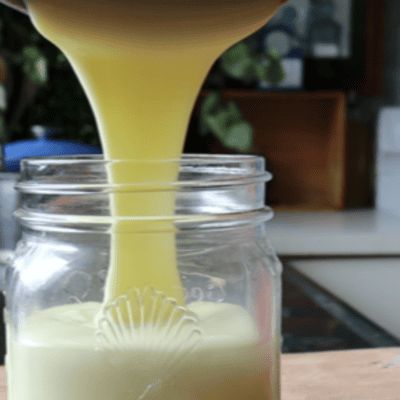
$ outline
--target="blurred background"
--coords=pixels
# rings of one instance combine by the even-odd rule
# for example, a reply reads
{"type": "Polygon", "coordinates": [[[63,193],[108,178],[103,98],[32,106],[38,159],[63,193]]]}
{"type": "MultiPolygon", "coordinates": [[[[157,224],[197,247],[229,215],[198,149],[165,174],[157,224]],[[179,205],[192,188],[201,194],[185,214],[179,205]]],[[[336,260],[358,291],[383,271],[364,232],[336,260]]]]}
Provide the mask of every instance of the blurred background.
{"type": "MultiPolygon", "coordinates": [[[[321,351],[339,349],[398,346],[400,342],[400,325],[394,313],[400,300],[397,287],[400,276],[400,150],[400,0],[291,0],[281,7],[275,16],[258,32],[227,50],[215,63],[207,76],[191,117],[185,149],[186,153],[258,154],[265,157],[275,180],[268,187],[266,202],[277,212],[270,226],[270,238],[284,264],[283,289],[283,352],[321,351]]],[[[30,155],[45,155],[91,153],[102,152],[92,112],[81,87],[64,55],[50,43],[38,35],[27,17],[6,7],[0,7],[0,248],[13,248],[19,232],[11,215],[18,202],[13,186],[18,176],[20,158],[30,155]]],[[[4,326],[0,332],[0,364],[4,353],[4,326]]]]}

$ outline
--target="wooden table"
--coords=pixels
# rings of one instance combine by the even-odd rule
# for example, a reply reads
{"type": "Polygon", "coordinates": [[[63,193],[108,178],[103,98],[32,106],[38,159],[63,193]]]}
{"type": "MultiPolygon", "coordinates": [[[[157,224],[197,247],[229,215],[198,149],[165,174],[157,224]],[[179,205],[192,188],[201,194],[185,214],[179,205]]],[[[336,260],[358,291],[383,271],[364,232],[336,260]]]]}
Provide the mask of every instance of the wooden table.
{"type": "MultiPolygon", "coordinates": [[[[400,400],[400,348],[385,349],[359,350],[312,353],[288,354],[282,355],[282,400],[400,400]]],[[[6,389],[6,379],[4,367],[0,367],[0,400],[7,400],[6,389]]]]}

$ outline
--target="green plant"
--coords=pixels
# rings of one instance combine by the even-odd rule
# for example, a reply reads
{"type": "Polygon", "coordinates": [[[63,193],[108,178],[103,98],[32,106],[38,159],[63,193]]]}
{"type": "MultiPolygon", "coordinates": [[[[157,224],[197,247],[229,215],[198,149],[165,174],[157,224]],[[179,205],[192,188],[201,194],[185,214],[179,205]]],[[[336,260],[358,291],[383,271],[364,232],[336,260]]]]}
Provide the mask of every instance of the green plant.
{"type": "MultiPolygon", "coordinates": [[[[220,94],[214,91],[208,94],[202,102],[200,114],[200,136],[210,132],[227,148],[242,152],[250,151],[253,147],[254,130],[251,124],[243,118],[241,111],[234,102],[229,102],[226,106],[222,106],[220,94]]],[[[258,55],[253,52],[249,44],[244,40],[231,47],[220,57],[220,65],[222,70],[228,75],[233,78],[249,82],[253,80],[260,80],[267,81],[273,84],[277,84],[283,80],[285,76],[278,52],[273,49],[265,55],[267,59],[262,55],[258,55]]]]}
{"type": "Polygon", "coordinates": [[[273,49],[265,54],[256,54],[252,50],[249,44],[245,41],[241,41],[227,50],[220,58],[220,65],[222,70],[228,75],[233,78],[246,81],[261,80],[267,81],[274,84],[277,84],[283,80],[285,76],[283,68],[280,61],[279,53],[273,49]]]}
{"type": "Polygon", "coordinates": [[[26,139],[30,137],[30,126],[35,125],[44,125],[61,127],[63,131],[63,138],[98,145],[99,143],[94,117],[86,97],[66,57],[55,46],[39,35],[27,17],[6,7],[0,7],[0,142],[7,142],[20,139],[26,139]],[[2,92],[6,101],[3,107],[1,102],[2,92]]]}
{"type": "Polygon", "coordinates": [[[249,151],[252,147],[254,132],[253,127],[248,122],[244,120],[241,112],[237,105],[233,102],[229,102],[226,106],[222,106],[220,93],[215,92],[211,92],[204,100],[201,107],[200,116],[200,135],[204,135],[210,131],[212,132],[225,147],[242,152],[249,151]]]}

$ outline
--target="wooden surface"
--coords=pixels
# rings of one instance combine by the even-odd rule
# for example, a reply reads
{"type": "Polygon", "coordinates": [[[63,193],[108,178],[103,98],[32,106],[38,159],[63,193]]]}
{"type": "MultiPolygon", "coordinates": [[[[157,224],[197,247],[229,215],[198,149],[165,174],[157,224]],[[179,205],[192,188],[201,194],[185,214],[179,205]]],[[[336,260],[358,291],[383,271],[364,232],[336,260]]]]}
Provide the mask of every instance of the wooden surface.
{"type": "Polygon", "coordinates": [[[282,400],[396,400],[400,399],[400,348],[392,349],[352,350],[346,350],[330,352],[282,355],[282,400]]]}
{"type": "MultiPolygon", "coordinates": [[[[400,400],[400,348],[390,349],[356,350],[313,353],[288,354],[282,355],[282,393],[281,400],[400,400]]],[[[6,380],[4,367],[0,367],[0,400],[6,400],[6,380]]]]}

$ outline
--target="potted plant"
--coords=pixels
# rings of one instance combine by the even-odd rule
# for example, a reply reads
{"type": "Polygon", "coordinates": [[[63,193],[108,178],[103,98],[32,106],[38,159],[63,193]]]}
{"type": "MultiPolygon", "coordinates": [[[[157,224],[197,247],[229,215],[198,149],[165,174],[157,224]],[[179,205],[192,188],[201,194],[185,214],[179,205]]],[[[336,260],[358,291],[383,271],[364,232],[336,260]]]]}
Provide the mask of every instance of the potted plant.
{"type": "Polygon", "coordinates": [[[67,140],[72,140],[99,146],[99,141],[92,112],[86,97],[65,56],[53,45],[37,33],[30,20],[24,15],[6,7],[2,7],[0,17],[0,142],[4,144],[18,140],[31,138],[31,126],[36,125],[42,125],[62,128],[63,132],[62,137],[67,140]]]}
{"type": "MultiPolygon", "coordinates": [[[[250,122],[245,120],[239,108],[235,102],[231,101],[224,105],[222,104],[220,91],[212,90],[202,101],[199,115],[197,133],[204,138],[207,134],[211,134],[227,149],[234,152],[251,152],[256,150],[254,147],[254,130],[250,122]]],[[[251,87],[256,81],[266,81],[276,85],[286,77],[280,61],[279,53],[273,50],[265,54],[257,53],[247,38],[228,49],[218,60],[219,65],[219,75],[224,74],[230,78],[243,83],[244,87],[251,87]]],[[[214,69],[214,74],[218,74],[214,69]]]]}

